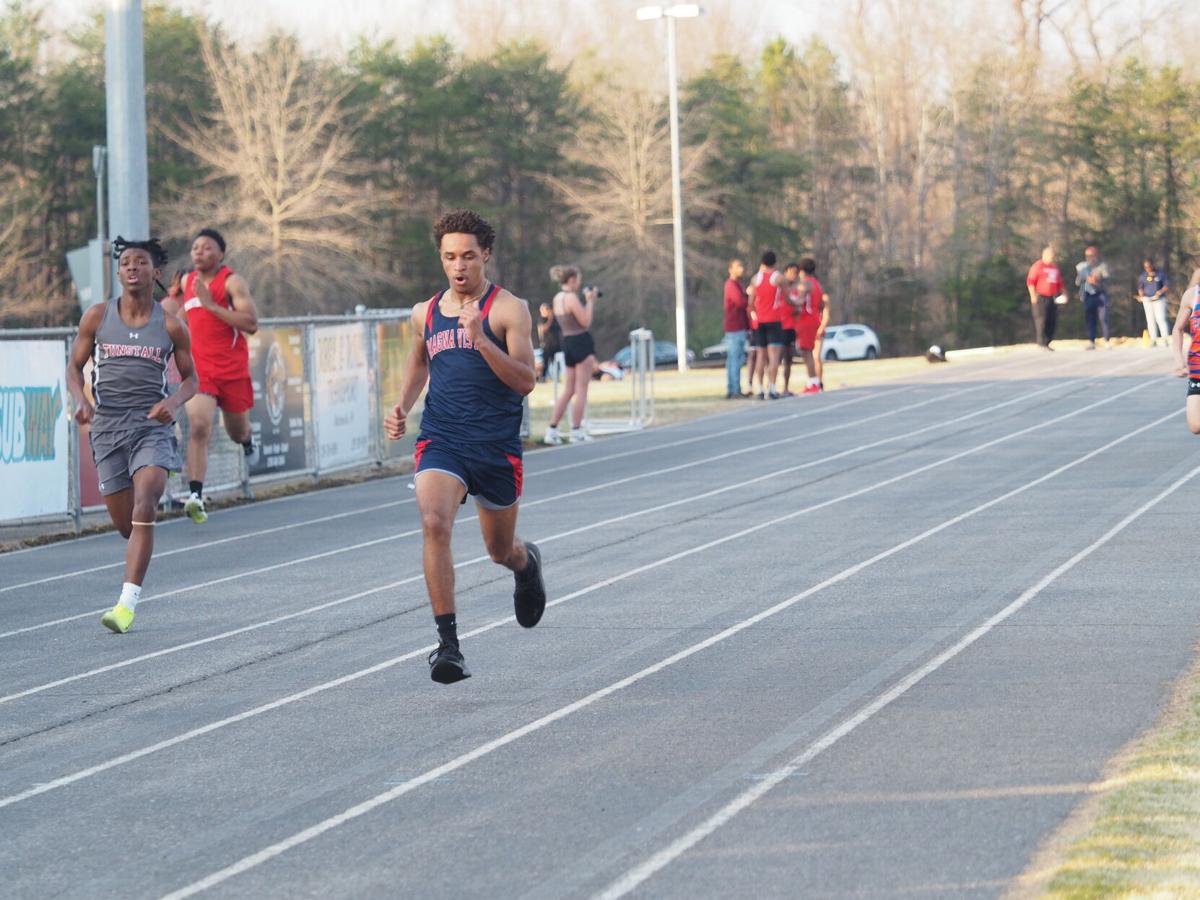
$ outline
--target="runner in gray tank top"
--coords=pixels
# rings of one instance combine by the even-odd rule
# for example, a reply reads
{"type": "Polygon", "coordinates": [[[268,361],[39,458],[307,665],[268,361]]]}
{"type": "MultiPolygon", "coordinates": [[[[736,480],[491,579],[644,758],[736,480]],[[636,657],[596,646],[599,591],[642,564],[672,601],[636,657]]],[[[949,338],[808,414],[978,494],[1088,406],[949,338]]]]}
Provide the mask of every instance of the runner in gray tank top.
{"type": "Polygon", "coordinates": [[[167,257],[157,240],[130,243],[118,237],[113,243],[122,291],[119,297],[89,308],[82,318],[67,367],[67,383],[76,407],[75,418],[81,424],[90,424],[90,442],[100,487],[112,522],[127,540],[124,582],[119,601],[101,620],[108,629],[122,634],[130,628],[153,549],[157,505],[166,487],[168,472],[181,466],[174,428],[175,413],[197,391],[188,330],[176,317],[166,315],[153,298],[153,285],[167,257]],[[167,391],[167,365],[173,355],[183,381],[173,397],[167,391]],[[92,401],[85,395],[83,369],[92,360],[92,401]]]}

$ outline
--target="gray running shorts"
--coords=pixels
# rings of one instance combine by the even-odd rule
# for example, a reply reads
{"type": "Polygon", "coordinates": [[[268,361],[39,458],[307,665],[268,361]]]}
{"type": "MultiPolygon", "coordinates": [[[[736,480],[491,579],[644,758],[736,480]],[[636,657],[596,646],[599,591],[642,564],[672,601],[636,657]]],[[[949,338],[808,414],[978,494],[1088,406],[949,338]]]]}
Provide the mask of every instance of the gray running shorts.
{"type": "Polygon", "coordinates": [[[143,467],[156,466],[172,472],[183,467],[173,425],[158,424],[144,430],[119,432],[114,434],[92,432],[90,436],[92,453],[98,476],[100,493],[106,497],[132,487],[132,476],[143,467]]]}

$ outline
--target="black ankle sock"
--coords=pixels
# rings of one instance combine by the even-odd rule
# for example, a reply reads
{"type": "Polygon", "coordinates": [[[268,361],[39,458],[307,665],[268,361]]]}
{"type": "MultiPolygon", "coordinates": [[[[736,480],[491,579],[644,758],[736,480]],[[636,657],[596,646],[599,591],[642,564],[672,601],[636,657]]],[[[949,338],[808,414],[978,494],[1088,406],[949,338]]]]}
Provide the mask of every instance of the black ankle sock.
{"type": "Polygon", "coordinates": [[[456,647],[459,645],[457,633],[456,614],[452,613],[441,615],[435,615],[435,622],[440,640],[445,643],[450,644],[456,647]]]}
{"type": "Polygon", "coordinates": [[[191,480],[193,481],[189,481],[189,492],[202,497],[202,488],[203,486],[201,481],[191,480]]]}
{"type": "Polygon", "coordinates": [[[248,438],[245,442],[241,442],[240,446],[243,448],[245,455],[250,455],[253,451],[253,440],[248,438]]]}

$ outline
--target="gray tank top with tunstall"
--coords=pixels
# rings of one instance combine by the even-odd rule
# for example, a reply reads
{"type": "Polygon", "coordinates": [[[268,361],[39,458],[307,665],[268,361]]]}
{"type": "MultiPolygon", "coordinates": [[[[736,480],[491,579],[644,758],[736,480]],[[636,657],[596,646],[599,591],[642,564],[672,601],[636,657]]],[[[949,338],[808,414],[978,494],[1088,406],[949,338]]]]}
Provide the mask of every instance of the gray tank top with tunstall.
{"type": "Polygon", "coordinates": [[[118,297],[107,302],[101,322],[96,332],[93,360],[92,387],[96,413],[93,427],[98,430],[143,427],[160,424],[146,418],[147,413],[157,403],[168,396],[167,373],[168,364],[174,350],[174,344],[167,330],[165,314],[158,303],[154,304],[149,321],[140,327],[130,327],[120,317],[118,297]]]}

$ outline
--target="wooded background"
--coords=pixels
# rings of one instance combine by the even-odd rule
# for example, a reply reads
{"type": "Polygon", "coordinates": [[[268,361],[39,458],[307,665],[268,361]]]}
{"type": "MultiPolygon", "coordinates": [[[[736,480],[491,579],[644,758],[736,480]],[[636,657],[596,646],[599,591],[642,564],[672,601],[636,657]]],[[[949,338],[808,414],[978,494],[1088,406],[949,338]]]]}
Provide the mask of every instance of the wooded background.
{"type": "MultiPolygon", "coordinates": [[[[733,255],[752,263],[769,247],[784,261],[812,254],[834,305],[834,322],[863,321],[879,330],[887,354],[1030,339],[1024,272],[1048,240],[1056,244],[1069,275],[1087,243],[1099,245],[1112,267],[1115,331],[1141,334],[1141,312],[1131,299],[1143,255],[1164,262],[1179,296],[1200,251],[1197,181],[1200,158],[1200,77],[1188,56],[1195,23],[1186,4],[1096,0],[832,1],[804,44],[762,38],[739,21],[734,3],[713,3],[701,19],[680,21],[687,258],[692,348],[720,340],[724,263],[733,255]]],[[[534,303],[554,294],[547,270],[556,262],[575,262],[604,290],[595,328],[601,355],[610,355],[636,325],[673,338],[669,161],[661,26],[633,22],[632,9],[613,2],[586,19],[555,17],[553,4],[458,0],[462,24],[451,37],[364,38],[347,49],[321,48],[283,31],[236,40],[216,23],[161,2],[144,7],[152,227],[170,241],[173,265],[187,263],[188,237],[203,225],[219,227],[230,242],[229,262],[247,276],[263,313],[273,315],[410,305],[428,297],[443,280],[430,237],[431,221],[447,207],[472,206],[490,218],[500,231],[492,278],[534,303]]],[[[95,234],[91,146],[105,142],[102,19],[65,28],[37,4],[8,0],[0,21],[0,326],[64,324],[79,318],[63,255],[95,234]]],[[[1061,327],[1067,336],[1082,333],[1082,311],[1074,303],[1061,327]]]]}

